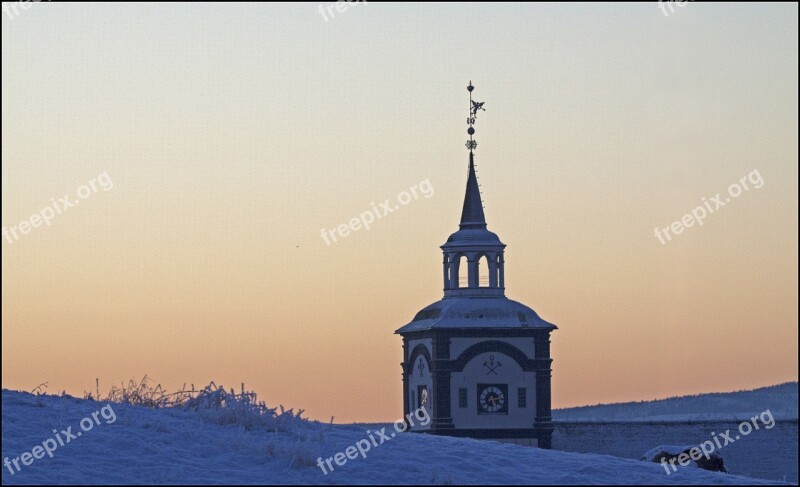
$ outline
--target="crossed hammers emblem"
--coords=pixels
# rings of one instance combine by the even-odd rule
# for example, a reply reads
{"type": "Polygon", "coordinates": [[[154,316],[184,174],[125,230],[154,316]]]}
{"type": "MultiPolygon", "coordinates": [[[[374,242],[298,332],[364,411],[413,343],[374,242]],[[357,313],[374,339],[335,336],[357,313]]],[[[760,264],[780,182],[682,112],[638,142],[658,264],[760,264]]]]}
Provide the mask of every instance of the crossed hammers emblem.
{"type": "Polygon", "coordinates": [[[488,362],[484,362],[483,366],[488,369],[487,375],[493,374],[498,376],[496,370],[503,365],[499,361],[495,361],[494,355],[491,355],[488,362]]]}

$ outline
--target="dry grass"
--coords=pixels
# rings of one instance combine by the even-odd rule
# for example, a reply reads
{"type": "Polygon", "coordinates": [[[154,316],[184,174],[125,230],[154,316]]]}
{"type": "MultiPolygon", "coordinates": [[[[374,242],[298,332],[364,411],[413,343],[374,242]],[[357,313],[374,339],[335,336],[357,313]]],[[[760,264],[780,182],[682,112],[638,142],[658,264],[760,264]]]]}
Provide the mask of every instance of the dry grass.
{"type": "Polygon", "coordinates": [[[181,390],[169,394],[160,384],[155,384],[146,374],[140,381],[130,380],[127,385],[112,386],[105,398],[101,398],[99,392],[99,381],[95,397],[89,393],[85,394],[85,398],[101,401],[134,405],[153,408],[180,407],[196,393],[193,386],[188,390],[185,385],[181,390]]]}
{"type": "Polygon", "coordinates": [[[304,410],[300,410],[295,413],[293,409],[285,410],[282,405],[277,408],[270,408],[263,401],[259,401],[255,392],[248,391],[241,384],[241,392],[237,394],[233,389],[227,390],[213,382],[198,391],[193,384],[188,389],[185,384],[180,390],[171,393],[145,375],[140,381],[131,380],[119,386],[112,386],[108,394],[103,398],[99,392],[99,381],[96,381],[96,393],[84,392],[84,399],[154,408],[178,408],[199,413],[206,419],[219,424],[236,424],[246,429],[265,428],[271,431],[289,431],[305,420],[301,416],[304,410]]]}

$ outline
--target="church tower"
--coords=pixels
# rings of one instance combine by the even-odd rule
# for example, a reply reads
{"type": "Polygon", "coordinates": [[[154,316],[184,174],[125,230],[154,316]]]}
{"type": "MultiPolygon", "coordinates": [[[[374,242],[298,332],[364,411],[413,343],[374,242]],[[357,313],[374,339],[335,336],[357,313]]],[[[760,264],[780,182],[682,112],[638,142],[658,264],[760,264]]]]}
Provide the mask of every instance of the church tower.
{"type": "Polygon", "coordinates": [[[443,435],[490,439],[546,448],[551,447],[551,379],[550,334],[556,326],[540,318],[534,310],[505,296],[504,252],[505,246],[496,234],[488,230],[475,170],[474,155],[477,143],[473,138],[476,118],[484,103],[472,100],[472,83],[467,88],[470,93],[469,139],[466,145],[469,151],[468,178],[459,228],[442,246],[444,298],[420,310],[411,322],[396,331],[403,339],[404,356],[403,371],[404,414],[411,414],[423,407],[432,420],[426,425],[412,425],[411,431],[443,435]]]}

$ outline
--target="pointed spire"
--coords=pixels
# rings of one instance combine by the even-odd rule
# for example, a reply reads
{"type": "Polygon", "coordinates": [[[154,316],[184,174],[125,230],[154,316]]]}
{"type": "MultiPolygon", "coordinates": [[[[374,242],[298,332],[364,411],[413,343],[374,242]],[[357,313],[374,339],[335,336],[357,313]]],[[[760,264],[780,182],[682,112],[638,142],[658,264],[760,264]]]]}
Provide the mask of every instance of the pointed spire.
{"type": "Polygon", "coordinates": [[[460,229],[473,229],[486,228],[486,225],[481,196],[474,167],[474,156],[473,151],[477,147],[477,143],[473,137],[475,131],[474,126],[478,110],[485,110],[483,107],[484,103],[473,101],[472,94],[474,87],[470,81],[467,89],[470,95],[469,102],[470,117],[467,119],[469,139],[466,145],[469,151],[469,170],[466,191],[460,225],[460,229]]]}
{"type": "Polygon", "coordinates": [[[460,225],[460,229],[465,229],[486,228],[486,224],[480,191],[477,180],[474,167],[474,157],[472,151],[470,151],[469,158],[469,171],[460,225]]]}

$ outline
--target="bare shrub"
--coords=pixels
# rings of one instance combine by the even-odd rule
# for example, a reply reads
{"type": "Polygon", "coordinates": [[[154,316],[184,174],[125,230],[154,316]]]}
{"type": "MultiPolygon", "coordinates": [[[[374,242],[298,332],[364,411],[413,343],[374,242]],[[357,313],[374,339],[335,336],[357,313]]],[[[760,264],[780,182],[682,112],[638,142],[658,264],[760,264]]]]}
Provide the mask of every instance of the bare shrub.
{"type": "Polygon", "coordinates": [[[196,390],[193,385],[188,389],[185,384],[179,391],[168,393],[160,384],[156,384],[146,375],[139,381],[131,380],[119,386],[112,386],[105,398],[99,394],[99,381],[96,381],[96,393],[84,392],[84,399],[154,408],[178,408],[199,413],[205,420],[219,424],[239,425],[246,430],[262,428],[276,432],[289,432],[306,423],[305,419],[301,417],[303,409],[296,412],[292,409],[286,410],[281,405],[277,408],[269,408],[263,401],[259,401],[255,392],[248,391],[241,384],[241,392],[237,394],[233,389],[228,390],[212,382],[202,389],[196,390]]]}
{"type": "Polygon", "coordinates": [[[287,432],[305,421],[301,416],[303,409],[296,413],[291,409],[287,411],[281,406],[277,408],[269,408],[263,401],[259,401],[255,393],[245,391],[243,384],[241,394],[236,394],[232,388],[229,392],[223,386],[216,386],[213,382],[182,404],[183,409],[199,412],[203,417],[219,424],[235,424],[249,430],[263,427],[271,431],[287,432]]]}

